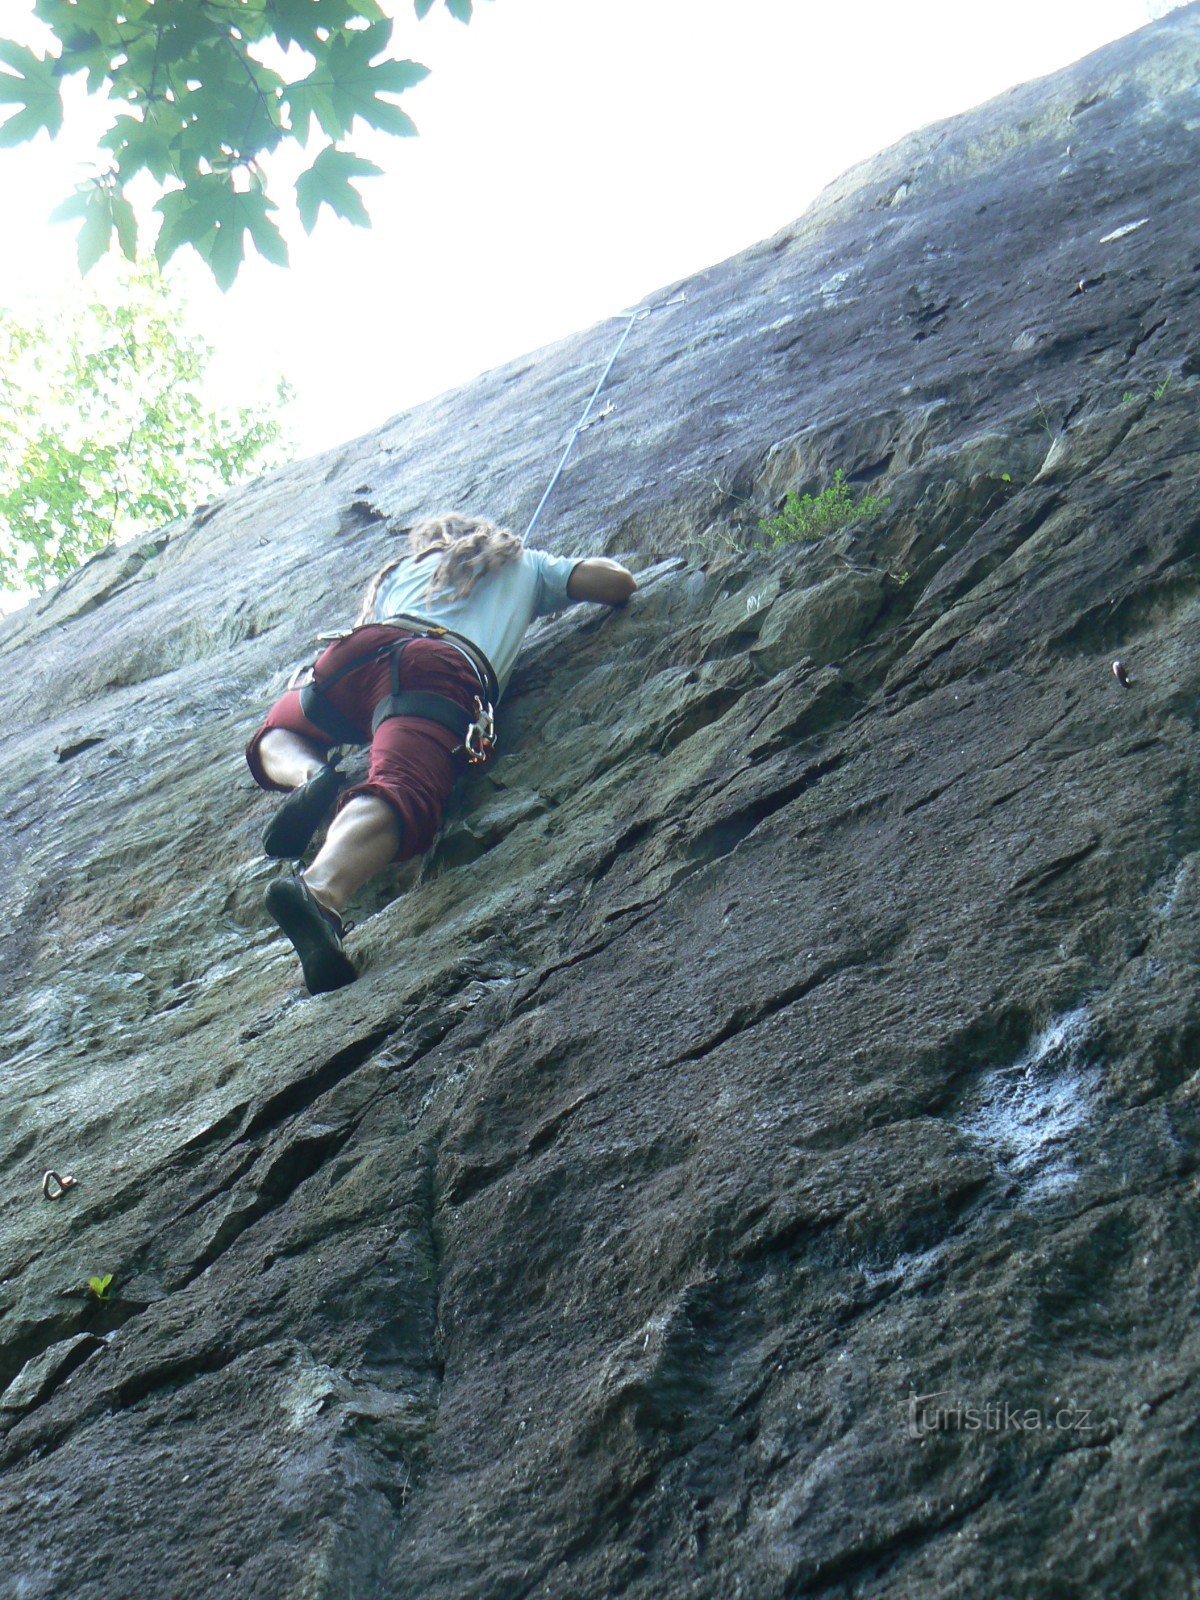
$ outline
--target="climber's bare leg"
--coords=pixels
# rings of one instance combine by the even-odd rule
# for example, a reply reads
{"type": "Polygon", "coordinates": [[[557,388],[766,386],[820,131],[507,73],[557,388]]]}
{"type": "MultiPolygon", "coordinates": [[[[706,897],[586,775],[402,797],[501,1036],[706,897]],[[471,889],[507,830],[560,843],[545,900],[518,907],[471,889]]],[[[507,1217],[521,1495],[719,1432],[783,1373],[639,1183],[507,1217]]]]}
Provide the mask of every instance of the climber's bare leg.
{"type": "Polygon", "coordinates": [[[300,735],[284,728],[272,728],[264,735],[259,744],[259,755],[265,775],[274,782],[293,789],[307,782],[325,763],[326,757],[317,746],[300,735]]]}
{"type": "Polygon", "coordinates": [[[333,819],[320,852],[303,874],[305,883],[319,902],[340,915],[359,888],[391,862],[399,846],[402,827],[396,813],[387,802],[372,793],[353,797],[333,819]]]}

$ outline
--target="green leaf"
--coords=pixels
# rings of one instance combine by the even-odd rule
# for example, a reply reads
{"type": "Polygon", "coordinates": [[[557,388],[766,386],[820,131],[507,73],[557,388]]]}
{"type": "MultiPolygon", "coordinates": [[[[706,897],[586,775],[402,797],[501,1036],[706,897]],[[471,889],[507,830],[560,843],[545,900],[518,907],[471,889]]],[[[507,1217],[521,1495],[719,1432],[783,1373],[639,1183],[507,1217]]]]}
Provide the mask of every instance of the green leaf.
{"type": "Polygon", "coordinates": [[[201,241],[214,232],[226,211],[233,192],[228,174],[202,174],[192,179],[181,188],[169,191],[157,202],[155,208],[163,219],[155,247],[155,256],[161,266],[181,245],[189,243],[200,247],[201,241]]]}
{"type": "Polygon", "coordinates": [[[53,222],[64,221],[84,216],[87,210],[92,186],[88,184],[64,201],[50,213],[49,220],[53,222]]]}
{"type": "Polygon", "coordinates": [[[34,10],[39,19],[48,25],[61,43],[63,53],[56,66],[57,76],[66,75],[94,64],[88,58],[104,56],[110,61],[124,53],[129,36],[125,15],[127,8],[122,5],[118,11],[112,0],[36,0],[34,10]]]}
{"type": "Polygon", "coordinates": [[[116,229],[119,246],[126,259],[132,262],[136,260],[137,252],[137,225],[136,216],[131,205],[123,195],[115,194],[112,198],[112,218],[116,229]]]}
{"type": "Polygon", "coordinates": [[[94,1294],[97,1299],[103,1300],[109,1298],[109,1290],[114,1276],[110,1273],[103,1276],[93,1276],[89,1278],[88,1283],[89,1290],[94,1294]]]}
{"type": "Polygon", "coordinates": [[[0,145],[11,145],[30,139],[44,127],[53,138],[62,126],[63,111],[60,87],[54,73],[55,59],[38,57],[33,51],[11,41],[0,41],[0,62],[13,70],[0,73],[0,103],[17,105],[21,107],[0,126],[0,145]]]}
{"type": "Polygon", "coordinates": [[[97,189],[88,204],[84,222],[77,239],[77,253],[80,272],[86,274],[107,251],[114,225],[111,198],[105,193],[97,189]]]}
{"type": "Polygon", "coordinates": [[[281,43],[296,42],[318,57],[327,48],[329,37],[344,32],[349,22],[363,17],[372,22],[383,22],[387,16],[376,0],[271,0],[270,17],[273,32],[281,43]]]}
{"type": "MultiPolygon", "coordinates": [[[[287,266],[289,261],[287,245],[275,222],[263,211],[250,207],[246,215],[246,226],[259,254],[272,263],[281,266],[287,266]]],[[[267,208],[271,203],[266,201],[264,196],[245,196],[246,200],[261,200],[267,208]]]]}
{"type": "Polygon", "coordinates": [[[353,177],[381,175],[382,169],[372,162],[331,145],[321,151],[311,166],[298,178],[295,186],[299,215],[306,232],[312,233],[321,205],[328,205],[334,213],[359,226],[369,226],[369,218],[361,196],[349,181],[353,177]]]}
{"type": "MultiPolygon", "coordinates": [[[[49,77],[52,66],[52,58],[38,57],[32,50],[25,46],[10,40],[0,40],[0,62],[22,77],[38,80],[44,77],[49,77]]],[[[21,99],[25,97],[18,93],[14,98],[21,99]]],[[[14,97],[5,95],[5,99],[14,97]]]]}
{"type": "Polygon", "coordinates": [[[229,174],[203,174],[182,188],[163,196],[156,207],[164,219],[154,251],[162,264],[183,244],[191,243],[208,263],[220,287],[226,291],[235,280],[243,260],[247,231],[262,257],[279,265],[288,264],[287,245],[268,212],[278,208],[260,191],[236,192],[229,174]]]}
{"type": "MultiPolygon", "coordinates": [[[[201,45],[227,36],[227,25],[217,20],[207,6],[188,0],[186,4],[167,5],[157,0],[155,11],[157,24],[152,40],[148,41],[151,53],[149,74],[144,75],[147,83],[157,67],[163,67],[191,58],[201,45]]],[[[240,8],[239,25],[243,33],[248,32],[253,8],[243,4],[240,8]]]]}
{"type": "Polygon", "coordinates": [[[290,132],[301,145],[309,139],[311,118],[315,116],[320,127],[330,138],[339,139],[348,132],[348,121],[344,121],[336,106],[328,84],[320,81],[315,73],[292,84],[284,91],[290,118],[290,132]]]}
{"type": "Polygon", "coordinates": [[[141,119],[126,114],[118,116],[111,127],[99,139],[100,144],[114,153],[121,178],[126,179],[144,169],[159,183],[176,172],[176,159],[171,147],[171,140],[177,136],[184,125],[178,114],[165,107],[157,114],[148,113],[141,119]]]}
{"type": "Polygon", "coordinates": [[[122,250],[132,260],[136,250],[136,219],[130,204],[118,190],[107,184],[92,183],[82,187],[50,214],[50,221],[63,221],[83,218],[83,225],[77,237],[77,252],[80,271],[86,274],[106,252],[115,225],[122,250]]]}
{"type": "Polygon", "coordinates": [[[94,44],[85,36],[79,36],[68,49],[64,43],[64,52],[60,64],[59,76],[65,76],[78,71],[86,72],[87,86],[89,94],[98,94],[106,88],[113,73],[114,50],[111,46],[94,44]]]}
{"type": "Polygon", "coordinates": [[[418,133],[417,125],[413,121],[400,107],[388,101],[378,99],[373,102],[370,111],[360,111],[359,115],[372,126],[396,136],[407,137],[415,137],[418,133]]]}
{"type": "Polygon", "coordinates": [[[76,8],[67,0],[35,0],[33,11],[37,18],[46,24],[61,38],[63,32],[77,25],[76,8]]]}
{"type": "MultiPolygon", "coordinates": [[[[469,24],[472,16],[472,0],[445,0],[446,8],[458,21],[469,24]]],[[[423,20],[433,8],[435,0],[415,0],[415,9],[418,20],[423,20]]]]}
{"type": "Polygon", "coordinates": [[[197,243],[197,247],[208,262],[218,284],[223,291],[227,291],[235,281],[244,257],[244,230],[231,223],[222,223],[212,236],[207,236],[197,243]]]}
{"type": "Polygon", "coordinates": [[[416,131],[412,121],[393,102],[381,99],[380,95],[400,93],[423,80],[429,72],[422,64],[407,60],[374,60],[387,46],[393,25],[386,21],[334,37],[323,59],[319,60],[310,75],[285,89],[295,134],[301,141],[307,137],[310,115],[315,115],[325,133],[335,141],[345,135],[356,117],[391,132],[408,136],[416,131]]]}
{"type": "MultiPolygon", "coordinates": [[[[423,81],[429,74],[429,69],[421,64],[411,60],[388,59],[370,68],[370,87],[373,93],[383,92],[400,93],[423,81]]],[[[362,81],[366,87],[365,74],[362,81]]]]}

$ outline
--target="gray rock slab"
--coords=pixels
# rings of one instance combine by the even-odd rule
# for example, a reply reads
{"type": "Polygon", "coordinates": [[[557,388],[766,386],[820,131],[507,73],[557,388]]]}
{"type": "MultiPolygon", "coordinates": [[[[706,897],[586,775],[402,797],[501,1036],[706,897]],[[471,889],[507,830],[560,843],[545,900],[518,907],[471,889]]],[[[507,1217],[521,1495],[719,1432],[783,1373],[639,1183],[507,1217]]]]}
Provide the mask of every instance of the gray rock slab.
{"type": "Polygon", "coordinates": [[[918,133],[845,175],[784,232],[651,298],[687,298],[636,327],[537,531],[551,549],[625,559],[641,587],[619,614],[581,606],[535,626],[502,704],[500,756],[462,785],[431,856],[369,888],[356,912],[357,985],[313,1000],[261,907],[268,798],[252,787],[241,748],[320,630],[345,624],[400,527],[449,506],[523,527],[620,328],[608,322],[487,373],[332,453],[267,476],[153,535],[107,552],[0,626],[0,865],[7,903],[0,1037],[0,1590],[12,1596],[480,1600],[574,1597],[1193,1596],[1195,1587],[1200,875],[1200,522],[1198,504],[1200,7],[1191,6],[1055,75],[918,133]],[[790,490],[817,494],[837,473],[888,505],[881,518],[775,551],[750,544],[790,490]],[[48,1167],[80,1180],[58,1201],[40,1195],[48,1167]]]}

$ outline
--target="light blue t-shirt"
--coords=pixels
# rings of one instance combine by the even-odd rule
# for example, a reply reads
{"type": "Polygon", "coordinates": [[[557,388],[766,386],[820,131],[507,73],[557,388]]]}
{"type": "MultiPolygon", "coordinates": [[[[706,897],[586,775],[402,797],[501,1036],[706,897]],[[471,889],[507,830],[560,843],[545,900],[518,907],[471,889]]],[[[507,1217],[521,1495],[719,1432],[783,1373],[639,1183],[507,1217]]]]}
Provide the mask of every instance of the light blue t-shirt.
{"type": "Polygon", "coordinates": [[[511,673],[528,626],[535,619],[576,603],[566,592],[571,572],[582,558],[558,556],[526,547],[519,558],[483,575],[466,598],[455,598],[452,589],[437,593],[431,601],[424,597],[442,553],[436,550],[401,562],[384,584],[376,600],[375,619],[380,622],[401,613],[441,624],[465,636],[483,652],[495,671],[501,694],[511,673]]]}

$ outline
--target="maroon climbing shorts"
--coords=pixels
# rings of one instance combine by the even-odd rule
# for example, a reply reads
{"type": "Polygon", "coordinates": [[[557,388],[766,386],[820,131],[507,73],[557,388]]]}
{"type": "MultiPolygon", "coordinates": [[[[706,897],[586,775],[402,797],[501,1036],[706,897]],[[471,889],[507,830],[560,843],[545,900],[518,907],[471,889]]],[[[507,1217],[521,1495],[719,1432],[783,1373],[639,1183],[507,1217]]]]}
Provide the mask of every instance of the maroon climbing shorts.
{"type": "MultiPolygon", "coordinates": [[[[424,717],[402,716],[384,720],[372,738],[371,721],[375,707],[391,694],[391,657],[370,661],[370,654],[389,641],[411,638],[400,658],[400,689],[421,690],[446,696],[471,713],[480,688],[477,674],[461,651],[444,641],[413,635],[400,627],[373,624],[359,628],[325,650],[315,663],[318,683],[362,656],[362,668],[350,671],[328,691],[328,703],[358,728],[364,744],[370,742],[370,763],[366,780],[343,791],[337,810],[357,795],[372,794],[386,800],[402,821],[402,841],[394,859],[397,863],[424,853],[431,847],[456,779],[467,763],[461,740],[449,729],[424,717]]],[[[271,729],[282,728],[300,735],[326,753],[337,742],[305,718],[299,690],[291,690],[278,700],[246,748],[246,759],[258,786],[272,791],[287,788],[266,777],[258,750],[263,737],[271,729]]]]}

